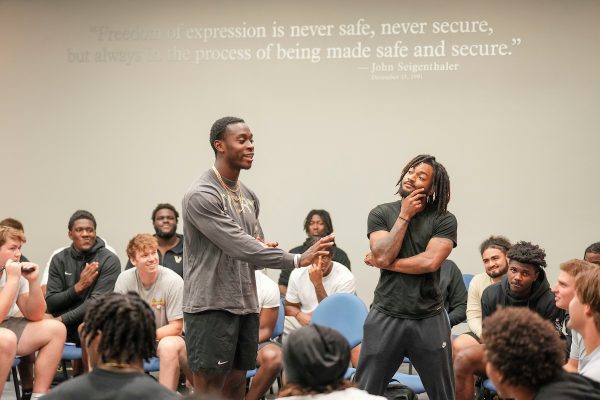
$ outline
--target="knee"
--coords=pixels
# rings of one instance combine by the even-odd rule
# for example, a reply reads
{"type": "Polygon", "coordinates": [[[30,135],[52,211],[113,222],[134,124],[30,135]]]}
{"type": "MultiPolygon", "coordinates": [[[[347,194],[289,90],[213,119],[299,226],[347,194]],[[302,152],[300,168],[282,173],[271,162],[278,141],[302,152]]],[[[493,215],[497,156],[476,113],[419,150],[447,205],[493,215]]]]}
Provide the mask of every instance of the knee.
{"type": "Polygon", "coordinates": [[[176,336],[166,336],[159,341],[157,348],[157,355],[160,359],[173,358],[177,358],[178,354],[182,350],[184,346],[184,342],[180,337],[176,336]]]}
{"type": "Polygon", "coordinates": [[[7,358],[14,358],[16,354],[17,344],[17,338],[15,334],[11,331],[7,329],[0,328],[0,354],[7,355],[7,358]]]}
{"type": "Polygon", "coordinates": [[[480,363],[482,361],[478,359],[478,354],[470,349],[471,348],[466,348],[456,354],[454,361],[454,372],[456,377],[472,375],[477,369],[477,367],[480,363]]]}
{"type": "Polygon", "coordinates": [[[66,340],[66,333],[67,335],[66,327],[63,323],[57,320],[51,319],[45,319],[41,321],[41,329],[45,332],[51,336],[51,339],[55,338],[63,343],[63,345],[66,340]]]}
{"type": "Polygon", "coordinates": [[[260,350],[260,358],[259,363],[261,368],[264,367],[271,370],[281,370],[283,366],[283,355],[282,351],[278,346],[274,345],[270,345],[260,350]]]}

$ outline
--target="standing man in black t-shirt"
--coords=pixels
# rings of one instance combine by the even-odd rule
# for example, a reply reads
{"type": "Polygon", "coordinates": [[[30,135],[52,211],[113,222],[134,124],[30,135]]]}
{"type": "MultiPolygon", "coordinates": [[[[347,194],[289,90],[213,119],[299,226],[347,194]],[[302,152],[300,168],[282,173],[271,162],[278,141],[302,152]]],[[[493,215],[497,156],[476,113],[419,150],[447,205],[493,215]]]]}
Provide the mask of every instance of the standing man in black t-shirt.
{"type": "Polygon", "coordinates": [[[446,210],[450,197],[450,180],[444,167],[431,155],[419,155],[411,160],[403,169],[398,183],[401,200],[380,205],[371,211],[368,218],[368,234],[371,252],[365,257],[365,263],[380,268],[381,272],[372,306],[364,326],[364,334],[357,372],[358,385],[372,394],[382,395],[390,380],[399,367],[404,357],[408,355],[418,372],[430,399],[454,399],[454,388],[451,350],[450,327],[439,285],[441,264],[449,255],[457,240],[457,222],[455,216],[446,210]]]}

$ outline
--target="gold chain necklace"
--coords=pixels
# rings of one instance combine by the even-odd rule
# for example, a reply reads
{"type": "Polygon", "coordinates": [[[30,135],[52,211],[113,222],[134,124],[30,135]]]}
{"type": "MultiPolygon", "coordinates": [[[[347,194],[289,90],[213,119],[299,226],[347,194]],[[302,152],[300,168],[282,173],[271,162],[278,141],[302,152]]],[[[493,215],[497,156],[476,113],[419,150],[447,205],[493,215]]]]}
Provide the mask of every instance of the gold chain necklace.
{"type": "Polygon", "coordinates": [[[223,180],[221,176],[216,167],[212,166],[212,169],[215,173],[221,186],[225,189],[227,196],[231,200],[230,202],[233,206],[235,210],[239,212],[243,212],[243,207],[242,203],[243,195],[242,197],[239,181],[236,182],[235,188],[230,188],[223,180]]]}

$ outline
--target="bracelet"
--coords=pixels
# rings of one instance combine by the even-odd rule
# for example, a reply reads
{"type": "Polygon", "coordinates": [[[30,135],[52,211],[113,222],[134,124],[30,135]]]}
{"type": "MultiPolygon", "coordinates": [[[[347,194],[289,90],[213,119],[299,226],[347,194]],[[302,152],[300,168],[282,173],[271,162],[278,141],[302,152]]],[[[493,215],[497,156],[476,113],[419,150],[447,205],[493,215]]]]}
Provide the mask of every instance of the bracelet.
{"type": "Polygon", "coordinates": [[[404,218],[399,215],[398,218],[406,222],[407,223],[411,222],[409,220],[404,218]]]}
{"type": "Polygon", "coordinates": [[[295,254],[294,257],[294,261],[293,259],[294,264],[294,268],[299,268],[300,261],[301,255],[299,254],[295,254]]]}

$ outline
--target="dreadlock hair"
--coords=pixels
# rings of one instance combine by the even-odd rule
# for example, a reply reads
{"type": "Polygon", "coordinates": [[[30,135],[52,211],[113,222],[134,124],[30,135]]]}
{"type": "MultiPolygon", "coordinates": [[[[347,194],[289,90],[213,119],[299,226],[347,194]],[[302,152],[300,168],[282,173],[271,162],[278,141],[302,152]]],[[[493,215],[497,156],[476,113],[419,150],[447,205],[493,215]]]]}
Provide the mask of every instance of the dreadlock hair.
{"type": "Polygon", "coordinates": [[[521,263],[533,265],[539,268],[545,268],[547,264],[546,263],[545,258],[546,254],[544,250],[537,245],[535,245],[529,242],[521,241],[512,246],[506,255],[511,261],[513,260],[521,263]]]}
{"type": "Polygon", "coordinates": [[[498,235],[498,236],[491,235],[490,237],[481,243],[480,248],[480,254],[483,255],[484,251],[489,248],[493,248],[499,250],[506,255],[506,254],[511,247],[511,243],[510,240],[503,236],[498,235]]]}
{"type": "Polygon", "coordinates": [[[587,247],[584,253],[584,257],[586,253],[589,253],[600,254],[600,242],[596,242],[587,247]]]}
{"type": "Polygon", "coordinates": [[[327,236],[333,232],[333,227],[330,215],[326,210],[322,209],[312,209],[308,214],[304,222],[304,229],[307,234],[309,233],[309,228],[311,220],[314,215],[318,215],[322,220],[325,226],[325,231],[324,235],[327,236]]]}
{"type": "Polygon", "coordinates": [[[150,358],[156,354],[156,331],[154,313],[149,305],[135,292],[130,292],[126,294],[110,293],[91,300],[86,310],[82,335],[84,343],[87,347],[100,332],[101,337],[98,347],[98,353],[102,362],[109,362],[130,363],[150,358]]]}
{"type": "Polygon", "coordinates": [[[210,131],[209,140],[216,157],[217,153],[217,150],[214,144],[216,140],[224,140],[224,134],[228,125],[232,124],[241,123],[246,123],[243,119],[236,117],[224,117],[215,121],[212,126],[210,131]]]}
{"type": "Polygon", "coordinates": [[[433,183],[432,187],[433,191],[432,202],[428,203],[427,207],[431,207],[436,212],[441,214],[447,212],[447,206],[450,200],[450,179],[444,166],[436,160],[434,156],[423,154],[415,157],[405,166],[397,183],[399,188],[396,194],[400,194],[402,181],[407,172],[411,169],[423,163],[430,165],[433,169],[433,175],[432,179],[433,183]]]}

